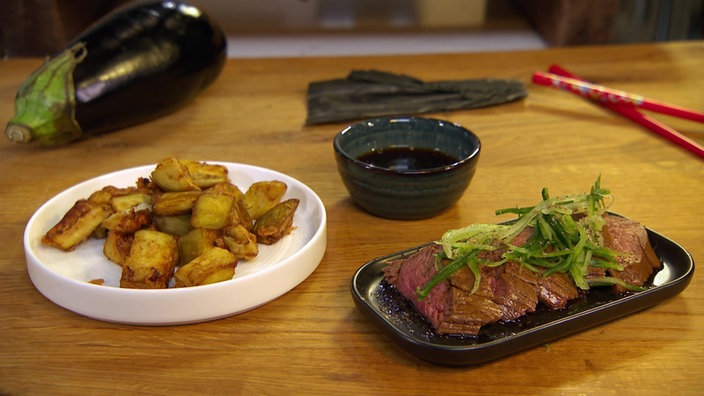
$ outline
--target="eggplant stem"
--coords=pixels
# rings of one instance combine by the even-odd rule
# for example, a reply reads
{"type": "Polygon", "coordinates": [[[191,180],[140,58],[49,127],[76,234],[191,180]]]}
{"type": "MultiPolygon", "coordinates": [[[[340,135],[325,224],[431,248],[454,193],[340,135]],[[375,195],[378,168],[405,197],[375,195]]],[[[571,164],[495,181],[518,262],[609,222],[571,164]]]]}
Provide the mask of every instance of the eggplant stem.
{"type": "Polygon", "coordinates": [[[13,124],[11,123],[6,126],[5,133],[7,137],[11,142],[16,143],[27,143],[32,140],[32,136],[31,129],[25,125],[17,124],[13,124]]]}

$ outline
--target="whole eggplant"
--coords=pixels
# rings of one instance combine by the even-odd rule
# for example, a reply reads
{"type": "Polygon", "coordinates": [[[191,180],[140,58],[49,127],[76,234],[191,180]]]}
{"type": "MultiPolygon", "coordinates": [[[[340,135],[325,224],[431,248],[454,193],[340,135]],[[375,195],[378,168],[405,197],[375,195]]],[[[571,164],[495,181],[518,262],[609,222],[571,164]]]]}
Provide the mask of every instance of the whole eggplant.
{"type": "Polygon", "coordinates": [[[9,140],[20,143],[38,141],[46,145],[62,144],[140,123],[165,115],[180,108],[216,79],[224,66],[226,55],[226,38],[216,23],[201,10],[183,1],[167,0],[133,2],[106,15],[69,43],[64,50],[52,57],[30,75],[20,88],[15,99],[15,116],[8,122],[5,132],[9,140]]]}

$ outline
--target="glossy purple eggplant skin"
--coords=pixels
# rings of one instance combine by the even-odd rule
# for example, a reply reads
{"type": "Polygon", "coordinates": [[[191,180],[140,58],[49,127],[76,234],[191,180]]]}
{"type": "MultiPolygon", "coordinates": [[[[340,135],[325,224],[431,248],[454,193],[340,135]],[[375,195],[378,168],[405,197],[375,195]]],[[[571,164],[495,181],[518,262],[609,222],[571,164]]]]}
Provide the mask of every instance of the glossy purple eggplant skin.
{"type": "Polygon", "coordinates": [[[218,25],[201,10],[185,2],[179,1],[151,0],[132,3],[109,14],[94,24],[68,44],[67,48],[82,42],[87,52],[84,60],[76,66],[73,74],[76,96],[75,116],[85,135],[89,136],[152,120],[177,110],[216,80],[224,65],[227,54],[227,40],[218,25]]]}

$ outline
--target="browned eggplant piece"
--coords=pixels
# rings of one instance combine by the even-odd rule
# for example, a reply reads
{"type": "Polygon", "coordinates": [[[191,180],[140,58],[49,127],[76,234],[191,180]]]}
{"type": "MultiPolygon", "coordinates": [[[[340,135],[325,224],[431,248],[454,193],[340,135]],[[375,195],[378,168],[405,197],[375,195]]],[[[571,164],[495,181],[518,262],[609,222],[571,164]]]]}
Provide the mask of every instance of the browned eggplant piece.
{"type": "Polygon", "coordinates": [[[295,212],[299,204],[299,200],[292,198],[279,203],[272,208],[259,218],[255,223],[253,231],[257,237],[257,241],[264,244],[272,244],[289,234],[292,229],[293,220],[295,212]]]}

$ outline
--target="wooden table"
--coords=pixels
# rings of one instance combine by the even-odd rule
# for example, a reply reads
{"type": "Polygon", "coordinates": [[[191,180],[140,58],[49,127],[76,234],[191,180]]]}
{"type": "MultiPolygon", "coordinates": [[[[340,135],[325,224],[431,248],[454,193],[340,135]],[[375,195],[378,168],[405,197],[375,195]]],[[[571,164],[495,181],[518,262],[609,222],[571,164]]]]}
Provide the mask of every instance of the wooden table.
{"type": "MultiPolygon", "coordinates": [[[[704,41],[662,44],[571,48],[537,51],[447,55],[295,59],[230,60],[218,82],[181,111],[155,121],[63,147],[52,149],[0,141],[0,252],[0,394],[323,394],[567,394],[610,395],[659,393],[700,394],[704,389],[704,275],[697,271],[689,287],[679,295],[644,311],[478,367],[450,368],[426,363],[398,348],[354,308],[349,282],[355,270],[371,259],[436,239],[446,230],[475,222],[495,222],[494,208],[534,204],[545,185],[553,195],[587,191],[598,175],[616,198],[612,208],[679,242],[698,260],[704,259],[704,161],[638,126],[574,95],[530,84],[531,73],[556,63],[601,84],[701,110],[704,106],[704,41]],[[321,196],[328,213],[328,242],[326,254],[316,271],[295,289],[269,304],[237,316],[200,324],[159,327],[120,325],[89,319],[54,305],[33,287],[26,270],[21,236],[28,219],[43,203],[61,191],[88,178],[129,167],[154,163],[166,157],[247,163],[281,171],[306,183],[321,196]],[[427,80],[493,77],[522,79],[528,86],[529,97],[520,102],[478,110],[432,114],[464,125],[479,134],[484,146],[477,175],[459,203],[443,214],[429,220],[402,222],[376,218],[356,208],[337,175],[331,140],[344,124],[304,126],[308,82],[344,76],[352,69],[372,68],[408,74],[427,80]]],[[[13,97],[21,82],[42,61],[38,59],[0,60],[0,119],[4,123],[11,117],[13,97]]],[[[704,143],[704,125],[668,117],[656,117],[704,143]]]]}

